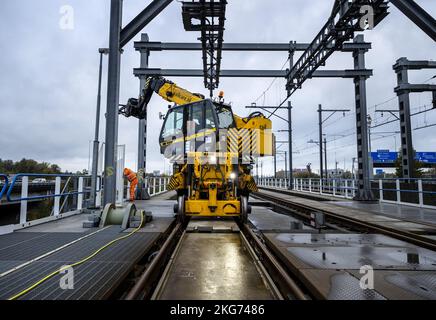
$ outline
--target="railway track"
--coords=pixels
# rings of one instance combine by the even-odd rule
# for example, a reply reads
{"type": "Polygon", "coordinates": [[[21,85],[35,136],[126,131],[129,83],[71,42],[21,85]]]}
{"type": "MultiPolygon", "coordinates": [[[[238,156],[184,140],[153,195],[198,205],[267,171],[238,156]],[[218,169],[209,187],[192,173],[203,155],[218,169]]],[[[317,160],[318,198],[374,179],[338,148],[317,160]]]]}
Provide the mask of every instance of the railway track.
{"type": "MultiPolygon", "coordinates": [[[[282,247],[275,239],[275,234],[282,235],[277,231],[267,231],[250,223],[246,224],[237,223],[232,220],[204,220],[191,219],[184,225],[172,222],[166,230],[129,270],[114,286],[110,299],[143,300],[228,300],[232,299],[243,300],[291,300],[328,299],[332,298],[322,289],[329,286],[331,279],[324,283],[318,281],[335,277],[331,273],[337,272],[344,276],[348,273],[348,280],[353,277],[349,271],[352,261],[341,267],[319,269],[318,276],[307,272],[298,257],[298,246],[292,253],[294,258],[290,259],[286,254],[289,247],[282,247]],[[223,228],[223,222],[227,222],[231,226],[223,228]],[[201,225],[204,221],[210,225],[201,225]]],[[[368,222],[346,217],[327,210],[323,210],[327,222],[322,233],[334,235],[348,233],[352,236],[356,233],[382,234],[434,250],[434,240],[418,234],[398,232],[368,222]]],[[[291,201],[271,192],[255,193],[256,198],[264,200],[257,205],[262,207],[268,202],[272,204],[277,212],[295,217],[309,225],[311,214],[319,209],[291,201]]],[[[338,255],[328,249],[322,249],[326,251],[323,261],[337,262],[338,255]]],[[[332,287],[330,292],[340,292],[342,287],[332,287]]],[[[316,230],[311,230],[313,236],[317,235],[316,230]]],[[[423,262],[428,257],[424,254],[423,262]]]]}
{"type": "MultiPolygon", "coordinates": [[[[199,291],[203,289],[183,284],[182,290],[178,289],[178,280],[176,275],[180,273],[180,261],[188,260],[188,264],[183,264],[185,274],[181,276],[189,278],[202,270],[207,273],[207,266],[199,264],[198,269],[189,274],[189,260],[201,252],[191,239],[193,234],[186,227],[179,224],[174,229],[150,265],[141,276],[125,298],[129,300],[138,299],[198,299],[198,297],[185,295],[191,291],[199,291]]],[[[278,248],[250,223],[248,224],[238,224],[239,230],[232,234],[224,234],[223,237],[238,237],[251,258],[246,264],[254,264],[258,273],[271,294],[271,299],[307,300],[321,298],[316,288],[311,287],[311,280],[297,271],[297,267],[289,264],[280,254],[278,248]]],[[[359,220],[352,217],[347,217],[329,210],[322,210],[286,199],[282,196],[268,192],[259,192],[252,195],[254,198],[271,203],[280,212],[293,216],[309,225],[313,212],[321,212],[325,215],[326,221],[325,225],[326,230],[336,230],[340,233],[359,233],[380,234],[401,240],[425,248],[436,251],[436,241],[423,235],[382,226],[366,221],[359,220]]],[[[208,281],[221,281],[214,277],[212,272],[208,271],[208,281]]],[[[213,237],[213,233],[202,233],[204,238],[213,237]]],[[[214,298],[206,294],[200,299],[209,299],[214,298]]],[[[213,245],[217,238],[210,241],[213,245]]],[[[208,243],[202,243],[207,249],[208,243]]],[[[230,280],[222,278],[222,282],[230,280]]],[[[222,260],[230,259],[223,256],[222,260]]],[[[246,268],[243,262],[241,268],[246,268]]],[[[209,262],[215,264],[213,259],[209,262]]],[[[196,282],[201,284],[201,279],[196,282]]],[[[223,245],[219,243],[216,247],[223,245]]]]}
{"type": "Polygon", "coordinates": [[[188,231],[185,225],[177,224],[172,231],[151,263],[141,275],[125,297],[126,300],[150,299],[154,300],[165,299],[172,299],[181,300],[199,298],[191,295],[193,292],[202,291],[201,299],[209,299],[214,297],[209,291],[215,290],[226,293],[226,288],[221,285],[225,282],[233,282],[245,290],[246,285],[251,286],[246,290],[251,296],[245,296],[246,299],[307,300],[308,296],[297,281],[290,274],[274,255],[257,233],[247,224],[239,224],[237,230],[232,232],[215,232],[202,233],[188,231]],[[247,255],[246,259],[236,248],[240,245],[247,255]],[[200,274],[207,272],[206,286],[200,274]],[[212,258],[209,254],[215,250],[219,251],[217,255],[212,258]],[[260,289],[259,280],[260,278],[266,290],[260,289]],[[237,283],[241,279],[247,279],[247,284],[237,283]],[[223,273],[219,271],[224,269],[229,269],[223,273]],[[226,252],[231,255],[234,261],[228,256],[226,252]],[[190,282],[189,277],[196,278],[190,282]],[[197,255],[190,255],[193,251],[197,255]],[[268,297],[264,294],[268,290],[268,297]],[[200,260],[207,257],[204,262],[200,260]]]}
{"type": "Polygon", "coordinates": [[[275,207],[279,208],[289,214],[296,216],[300,219],[307,221],[311,219],[310,215],[316,212],[320,212],[324,214],[326,218],[326,226],[340,230],[346,229],[356,231],[370,233],[378,233],[407,242],[411,243],[424,248],[436,251],[436,240],[413,232],[396,229],[367,221],[360,220],[354,217],[346,216],[336,213],[332,210],[321,210],[312,206],[295,202],[276,195],[272,195],[271,192],[255,192],[252,197],[273,203],[275,207]]]}

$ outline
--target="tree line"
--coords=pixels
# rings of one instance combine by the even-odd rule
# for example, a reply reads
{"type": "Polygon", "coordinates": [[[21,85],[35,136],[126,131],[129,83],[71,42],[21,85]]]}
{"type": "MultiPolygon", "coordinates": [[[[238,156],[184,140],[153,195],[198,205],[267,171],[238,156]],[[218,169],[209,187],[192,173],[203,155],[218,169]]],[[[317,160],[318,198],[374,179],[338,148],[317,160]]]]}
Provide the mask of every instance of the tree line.
{"type": "Polygon", "coordinates": [[[22,160],[14,162],[13,160],[4,160],[0,159],[0,173],[7,174],[27,173],[50,174],[57,174],[61,173],[61,169],[58,165],[45,162],[38,162],[32,159],[27,159],[23,158],[22,160]]]}

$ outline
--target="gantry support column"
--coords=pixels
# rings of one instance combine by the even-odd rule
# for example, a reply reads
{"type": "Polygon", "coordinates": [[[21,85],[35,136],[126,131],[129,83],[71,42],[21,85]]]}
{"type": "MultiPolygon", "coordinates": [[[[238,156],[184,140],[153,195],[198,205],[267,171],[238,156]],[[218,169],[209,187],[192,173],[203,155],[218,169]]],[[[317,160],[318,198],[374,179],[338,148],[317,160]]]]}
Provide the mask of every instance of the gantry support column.
{"type": "Polygon", "coordinates": [[[402,178],[415,178],[415,152],[413,148],[412,131],[410,105],[410,93],[433,92],[434,97],[436,90],[436,85],[426,84],[410,84],[408,78],[408,70],[436,69],[436,61],[411,61],[404,57],[397,60],[396,64],[393,67],[397,75],[398,86],[394,90],[398,96],[401,134],[402,173],[402,178]]]}
{"type": "MultiPolygon", "coordinates": [[[[369,153],[367,112],[366,82],[367,78],[366,76],[359,76],[354,78],[355,89],[356,111],[357,141],[358,174],[358,189],[354,200],[365,201],[371,201],[375,199],[371,189],[370,176],[369,153]]],[[[365,57],[366,49],[361,49],[353,51],[354,65],[355,70],[361,70],[365,69],[365,57]]],[[[355,43],[363,43],[364,39],[363,35],[357,35],[354,40],[355,43]]]]}
{"type": "Polygon", "coordinates": [[[104,188],[104,205],[116,202],[116,178],[118,131],[119,90],[120,86],[120,60],[121,56],[120,47],[120,33],[122,21],[122,0],[111,0],[110,24],[109,47],[108,77],[107,96],[106,125],[105,152],[104,188]]]}
{"type": "MultiPolygon", "coordinates": [[[[288,101],[288,142],[289,164],[289,178],[288,186],[287,186],[289,190],[293,190],[293,183],[294,185],[293,178],[293,142],[292,137],[293,139],[292,124],[292,105],[291,101],[288,101]]],[[[290,70],[293,68],[294,64],[294,58],[295,50],[291,50],[289,53],[289,60],[290,70]]],[[[290,42],[291,45],[295,45],[295,42],[290,42]]],[[[288,96],[290,92],[288,88],[288,96]]]]}
{"type": "MultiPolygon", "coordinates": [[[[145,113],[144,119],[139,120],[138,139],[138,166],[137,170],[138,172],[139,182],[137,188],[136,199],[141,200],[146,200],[150,199],[145,182],[146,165],[147,147],[147,109],[145,113]]],[[[149,50],[145,49],[140,51],[140,68],[148,68],[149,62],[149,50]]],[[[140,84],[139,95],[141,96],[143,94],[143,90],[147,76],[140,76],[140,84]]],[[[141,42],[148,42],[149,38],[147,34],[141,34],[141,42]]]]}
{"type": "MultiPolygon", "coordinates": [[[[400,121],[401,143],[402,165],[402,177],[407,179],[408,178],[413,178],[414,168],[414,153],[412,135],[411,113],[410,110],[410,91],[406,90],[402,90],[398,92],[399,109],[400,121]]],[[[409,84],[408,79],[408,72],[407,68],[399,66],[396,70],[397,76],[397,82],[399,87],[403,85],[409,84]]],[[[400,62],[401,58],[398,62],[400,62]]]]}
{"type": "Polygon", "coordinates": [[[289,179],[288,188],[289,190],[293,190],[293,158],[292,133],[292,105],[291,101],[288,101],[288,143],[289,163],[289,179]]]}

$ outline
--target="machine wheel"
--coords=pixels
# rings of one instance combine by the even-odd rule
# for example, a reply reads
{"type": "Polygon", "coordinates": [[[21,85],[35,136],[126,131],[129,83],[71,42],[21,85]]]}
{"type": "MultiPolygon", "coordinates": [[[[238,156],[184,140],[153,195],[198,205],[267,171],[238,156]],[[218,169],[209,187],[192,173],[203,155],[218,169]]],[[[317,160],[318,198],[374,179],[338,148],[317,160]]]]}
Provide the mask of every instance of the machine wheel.
{"type": "Polygon", "coordinates": [[[177,210],[176,215],[176,219],[178,223],[184,223],[186,219],[185,218],[185,197],[184,195],[180,195],[177,199],[177,206],[176,204],[177,210]]]}
{"type": "Polygon", "coordinates": [[[241,196],[241,207],[240,222],[244,224],[248,222],[249,207],[248,202],[248,197],[246,196],[241,196]]]}

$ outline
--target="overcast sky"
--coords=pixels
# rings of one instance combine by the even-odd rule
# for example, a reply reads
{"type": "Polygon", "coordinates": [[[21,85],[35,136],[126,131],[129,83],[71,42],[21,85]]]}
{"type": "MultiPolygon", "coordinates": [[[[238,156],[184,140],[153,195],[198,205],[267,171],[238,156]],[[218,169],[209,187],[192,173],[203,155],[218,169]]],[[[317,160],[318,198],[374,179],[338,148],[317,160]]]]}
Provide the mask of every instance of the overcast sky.
{"type": "MultiPolygon", "coordinates": [[[[0,6],[0,98],[1,112],[0,135],[0,158],[18,160],[24,157],[58,164],[65,170],[80,170],[89,167],[89,142],[93,140],[98,68],[98,48],[108,46],[109,0],[2,0],[0,6]],[[70,5],[74,10],[74,30],[65,30],[59,26],[62,18],[61,7],[70,5]]],[[[330,13],[333,0],[228,0],[226,28],[224,38],[226,42],[310,42],[324,24],[330,13]]],[[[373,48],[367,55],[367,68],[374,69],[374,76],[367,81],[368,105],[375,124],[391,119],[390,114],[374,114],[375,108],[398,109],[393,89],[396,85],[396,78],[392,66],[398,58],[432,60],[436,59],[436,44],[395,8],[391,7],[389,16],[373,30],[365,32],[366,41],[372,42],[373,48]]],[[[354,108],[354,88],[352,80],[330,79],[308,80],[293,97],[294,141],[294,166],[301,169],[311,162],[314,169],[319,169],[317,147],[307,143],[310,139],[317,140],[317,107],[320,102],[327,108],[354,108]]],[[[231,101],[236,114],[243,115],[250,113],[243,107],[258,99],[259,104],[276,105],[285,95],[284,80],[278,79],[263,97],[262,93],[270,84],[272,79],[223,79],[220,88],[225,91],[227,101],[231,101]]],[[[336,159],[341,167],[351,168],[351,160],[356,154],[355,139],[355,115],[353,111],[344,117],[339,113],[326,122],[329,167],[333,167],[336,159]]],[[[184,31],[181,16],[181,3],[175,1],[145,29],[152,41],[195,42],[200,34],[184,31]]],[[[287,53],[249,53],[223,52],[222,69],[281,69],[287,58],[287,53]]],[[[167,103],[155,96],[149,108],[148,155],[148,171],[168,169],[159,153],[158,139],[161,123],[158,113],[166,111],[167,103]]],[[[138,95],[139,81],[132,75],[132,69],[139,66],[139,55],[131,43],[126,46],[122,59],[122,68],[120,102],[124,103],[127,99],[138,95]]],[[[153,52],[150,58],[150,67],[163,68],[202,68],[201,54],[193,52],[153,52]]],[[[119,143],[126,145],[127,166],[137,168],[137,120],[119,117],[119,143]]],[[[376,133],[399,131],[399,123],[373,129],[373,149],[399,149],[399,135],[376,133]]],[[[436,151],[436,126],[414,131],[414,146],[417,151],[436,151]]],[[[125,25],[151,1],[125,0],[123,18],[125,25]]],[[[352,68],[352,54],[336,53],[328,62],[326,69],[352,68]]],[[[207,94],[201,78],[172,78],[181,86],[193,91],[207,94]]],[[[431,93],[412,95],[412,111],[418,111],[431,105],[431,93]]],[[[413,118],[413,129],[436,122],[436,110],[413,118]]],[[[434,70],[412,72],[410,82],[415,83],[427,81],[436,74],[434,70]]],[[[436,0],[419,0],[420,4],[432,15],[436,16],[436,0]]],[[[106,89],[107,77],[104,73],[102,111],[106,110],[106,89]]],[[[287,124],[281,120],[274,118],[274,130],[286,129],[287,124]]],[[[265,160],[265,173],[272,168],[270,160],[265,160]]],[[[286,139],[286,133],[278,133],[278,140],[286,139]]],[[[99,136],[104,137],[104,125],[99,136]]],[[[283,109],[279,114],[287,115],[283,109]]],[[[282,160],[278,166],[285,166],[282,160]]]]}

